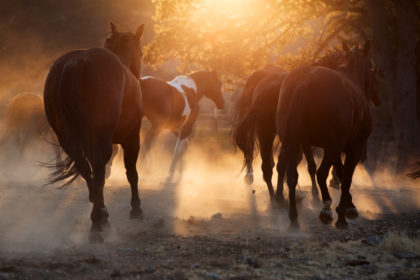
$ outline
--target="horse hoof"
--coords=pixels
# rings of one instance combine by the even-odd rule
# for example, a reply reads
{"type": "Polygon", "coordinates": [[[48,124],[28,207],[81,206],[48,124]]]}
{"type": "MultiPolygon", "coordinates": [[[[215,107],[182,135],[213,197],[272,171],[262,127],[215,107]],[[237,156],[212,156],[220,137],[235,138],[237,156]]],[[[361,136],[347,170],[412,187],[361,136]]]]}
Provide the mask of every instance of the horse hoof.
{"type": "Polygon", "coordinates": [[[247,174],[246,176],[245,174],[244,180],[246,184],[251,185],[253,184],[254,178],[252,174],[247,174]]]}
{"type": "Polygon", "coordinates": [[[341,229],[346,229],[348,225],[348,224],[345,219],[340,220],[340,218],[336,223],[336,225],[335,223],[336,228],[341,229]]]}
{"type": "Polygon", "coordinates": [[[104,241],[103,233],[99,231],[91,231],[89,234],[89,242],[92,243],[103,243],[104,241]]]}
{"type": "Polygon", "coordinates": [[[327,225],[331,223],[333,219],[332,216],[332,211],[329,209],[325,209],[321,210],[319,217],[322,223],[327,225]]]}
{"type": "Polygon", "coordinates": [[[351,219],[356,219],[359,215],[357,209],[354,207],[350,207],[352,208],[348,208],[345,210],[345,214],[346,218],[351,219]]]}
{"type": "Polygon", "coordinates": [[[292,221],[291,221],[287,231],[290,232],[295,232],[299,231],[300,227],[298,221],[296,220],[292,221]]]}
{"type": "Polygon", "coordinates": [[[130,212],[130,219],[142,219],[143,217],[143,210],[142,212],[141,208],[133,208],[130,212]]]}

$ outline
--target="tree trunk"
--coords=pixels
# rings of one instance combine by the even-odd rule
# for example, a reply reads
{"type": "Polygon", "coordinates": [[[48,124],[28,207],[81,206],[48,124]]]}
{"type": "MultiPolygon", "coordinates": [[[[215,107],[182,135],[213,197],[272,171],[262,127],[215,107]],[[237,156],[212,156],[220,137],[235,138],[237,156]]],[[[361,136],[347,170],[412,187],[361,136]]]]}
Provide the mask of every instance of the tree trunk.
{"type": "Polygon", "coordinates": [[[416,6],[416,2],[411,0],[401,0],[398,11],[397,26],[397,51],[395,65],[395,80],[391,98],[392,108],[391,112],[393,121],[394,132],[394,136],[397,142],[399,161],[398,159],[397,171],[404,171],[405,166],[410,158],[410,156],[419,156],[412,153],[418,151],[419,147],[419,125],[417,121],[416,110],[416,54],[415,50],[416,46],[416,6]]]}
{"type": "Polygon", "coordinates": [[[373,131],[368,143],[368,158],[365,165],[370,174],[385,165],[394,165],[393,157],[389,157],[390,144],[393,139],[393,123],[391,117],[391,95],[393,87],[394,75],[392,44],[393,46],[391,30],[388,26],[388,15],[385,9],[383,0],[366,0],[366,7],[367,22],[372,30],[372,39],[373,47],[371,53],[373,58],[376,63],[380,73],[378,76],[379,88],[379,92],[381,103],[380,107],[373,109],[373,131]],[[376,166],[379,162],[382,166],[376,166]]]}

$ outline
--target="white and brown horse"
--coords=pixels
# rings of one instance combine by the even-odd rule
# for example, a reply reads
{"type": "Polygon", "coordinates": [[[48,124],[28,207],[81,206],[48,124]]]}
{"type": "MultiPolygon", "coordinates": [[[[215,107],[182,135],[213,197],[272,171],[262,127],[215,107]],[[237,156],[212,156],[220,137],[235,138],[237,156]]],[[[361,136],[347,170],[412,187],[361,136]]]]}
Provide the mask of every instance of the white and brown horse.
{"type": "Polygon", "coordinates": [[[213,101],[218,109],[223,109],[225,102],[222,95],[221,88],[222,83],[214,71],[199,71],[187,76],[178,76],[170,81],[165,81],[156,77],[152,77],[148,76],[141,79],[141,87],[143,94],[144,116],[151,122],[152,126],[145,136],[145,144],[147,151],[149,151],[153,140],[163,129],[168,129],[177,136],[177,140],[170,169],[170,176],[173,174],[176,164],[182,155],[188,143],[188,137],[191,133],[197,120],[199,113],[199,102],[203,96],[208,98],[213,101]]]}

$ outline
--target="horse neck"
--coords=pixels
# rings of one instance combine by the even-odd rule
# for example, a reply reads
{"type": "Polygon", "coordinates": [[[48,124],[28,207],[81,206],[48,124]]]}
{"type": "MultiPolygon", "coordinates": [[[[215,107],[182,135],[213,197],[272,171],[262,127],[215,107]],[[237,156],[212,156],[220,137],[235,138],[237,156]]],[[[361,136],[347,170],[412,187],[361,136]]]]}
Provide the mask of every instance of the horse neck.
{"type": "Polygon", "coordinates": [[[140,79],[140,72],[139,70],[137,74],[134,68],[133,70],[132,64],[131,62],[132,58],[130,55],[123,53],[115,53],[119,58],[122,64],[127,67],[134,76],[138,79],[140,79]]]}
{"type": "Polygon", "coordinates": [[[202,79],[200,76],[199,72],[196,72],[188,76],[193,79],[196,85],[197,90],[196,93],[197,99],[199,102],[204,95],[204,90],[203,86],[202,79]]]}
{"type": "Polygon", "coordinates": [[[347,65],[338,69],[341,73],[342,73],[350,80],[356,85],[363,91],[364,91],[364,75],[363,71],[360,71],[359,67],[356,67],[351,65],[347,65]]]}

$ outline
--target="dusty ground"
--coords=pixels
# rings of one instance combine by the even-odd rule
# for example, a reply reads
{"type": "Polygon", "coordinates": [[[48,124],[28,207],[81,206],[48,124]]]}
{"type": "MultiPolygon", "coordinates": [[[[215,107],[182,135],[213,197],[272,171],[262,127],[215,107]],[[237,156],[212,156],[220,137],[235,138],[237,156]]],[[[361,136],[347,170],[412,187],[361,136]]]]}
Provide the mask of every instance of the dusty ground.
{"type": "MultiPolygon", "coordinates": [[[[0,279],[93,279],[116,278],[143,279],[309,279],[420,279],[420,183],[393,182],[384,174],[371,179],[361,166],[357,169],[352,192],[361,216],[349,224],[348,230],[338,230],[333,225],[323,226],[318,218],[319,206],[313,202],[309,192],[309,181],[304,165],[300,170],[300,194],[306,196],[299,206],[300,231],[288,231],[287,209],[274,209],[270,206],[265,185],[258,170],[261,163],[255,163],[256,172],[254,186],[244,185],[240,171],[241,158],[239,154],[227,153],[222,155],[211,146],[204,149],[192,144],[185,158],[182,173],[171,184],[165,181],[168,161],[156,153],[152,153],[147,166],[140,163],[140,191],[144,213],[144,220],[132,220],[128,219],[130,194],[118,156],[106,185],[105,199],[110,215],[111,228],[106,232],[105,244],[91,244],[87,242],[90,208],[87,197],[87,189],[81,181],[62,191],[55,186],[42,186],[48,173],[31,159],[20,160],[16,166],[8,159],[3,159],[2,179],[0,183],[0,279]]],[[[331,190],[335,203],[338,203],[339,191],[331,190]]]]}

